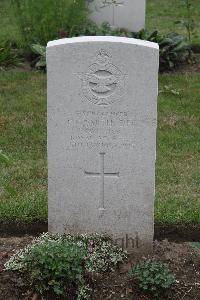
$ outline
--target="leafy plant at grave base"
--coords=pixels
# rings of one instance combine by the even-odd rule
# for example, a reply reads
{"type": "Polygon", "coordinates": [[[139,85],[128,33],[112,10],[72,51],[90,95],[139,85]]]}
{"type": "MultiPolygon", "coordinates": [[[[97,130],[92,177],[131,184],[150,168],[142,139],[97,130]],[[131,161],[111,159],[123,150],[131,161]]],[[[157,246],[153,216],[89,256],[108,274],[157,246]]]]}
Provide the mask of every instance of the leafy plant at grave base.
{"type": "Polygon", "coordinates": [[[157,31],[150,32],[143,30],[139,31],[141,32],[135,33],[134,32],[133,37],[157,43],[159,44],[160,54],[160,68],[173,68],[178,64],[181,62],[186,61],[189,57],[190,46],[185,37],[179,34],[171,32],[171,33],[166,34],[162,34],[157,31]]]}
{"type": "Polygon", "coordinates": [[[117,246],[113,245],[110,240],[106,240],[98,242],[95,243],[92,239],[91,241],[90,239],[89,244],[91,248],[89,256],[87,260],[86,261],[86,269],[90,272],[100,273],[105,272],[114,271],[118,265],[120,263],[127,259],[127,253],[121,249],[117,246]]]}
{"type": "Polygon", "coordinates": [[[185,61],[189,58],[190,52],[190,47],[188,42],[186,38],[179,34],[173,32],[166,34],[160,34],[157,30],[150,32],[144,29],[138,32],[130,32],[126,30],[122,29],[114,29],[114,30],[110,28],[109,24],[104,23],[100,28],[102,34],[105,35],[122,36],[144,40],[154,42],[159,44],[160,54],[160,69],[173,68],[181,62],[185,61]]]}
{"type": "Polygon", "coordinates": [[[53,0],[12,0],[12,4],[20,31],[23,39],[25,47],[30,47],[28,46],[34,43],[39,43],[45,45],[50,40],[57,38],[61,32],[65,31],[67,36],[71,30],[74,26],[78,26],[82,24],[86,21],[87,17],[87,10],[85,0],[61,0],[57,1],[53,0]]]}
{"type": "Polygon", "coordinates": [[[35,65],[35,67],[39,69],[43,69],[46,70],[46,47],[39,44],[35,44],[31,45],[31,49],[34,54],[38,55],[35,65]]]}
{"type": "Polygon", "coordinates": [[[0,69],[2,68],[6,68],[11,66],[15,66],[18,65],[19,61],[18,55],[17,54],[17,50],[12,48],[12,44],[9,42],[3,43],[5,44],[0,45],[0,69]]]}
{"type": "Polygon", "coordinates": [[[87,257],[85,263],[85,267],[88,272],[93,272],[98,273],[114,271],[123,260],[124,262],[127,258],[127,252],[119,247],[113,244],[112,239],[108,236],[96,234],[83,234],[78,236],[72,236],[68,235],[67,238],[74,241],[80,243],[78,242],[84,243],[87,247],[87,257]]]}
{"type": "Polygon", "coordinates": [[[126,259],[126,253],[122,250],[112,244],[111,240],[107,237],[96,234],[90,235],[81,235],[77,236],[65,235],[50,235],[46,233],[37,238],[29,245],[15,254],[6,262],[5,267],[6,270],[16,271],[28,276],[30,284],[35,288],[35,290],[43,296],[47,296],[52,291],[57,295],[72,295],[74,291],[78,299],[89,299],[90,288],[87,284],[87,280],[89,272],[96,272],[98,273],[115,269],[119,263],[126,259]],[[107,262],[105,267],[102,262],[107,262]]]}
{"type": "Polygon", "coordinates": [[[174,281],[174,276],[173,276],[165,265],[159,262],[150,260],[147,260],[133,267],[130,273],[130,276],[136,279],[136,281],[141,289],[146,292],[152,293],[155,297],[159,297],[160,294],[166,290],[170,288],[174,281]]]}
{"type": "Polygon", "coordinates": [[[26,276],[28,275],[30,283],[35,287],[36,291],[42,295],[44,295],[50,291],[52,291],[57,295],[63,295],[70,292],[70,290],[86,289],[84,274],[84,259],[86,255],[86,249],[83,245],[79,245],[71,241],[64,239],[61,237],[57,239],[51,239],[50,237],[44,236],[44,238],[40,238],[20,252],[19,252],[6,263],[6,270],[17,270],[26,276]]]}

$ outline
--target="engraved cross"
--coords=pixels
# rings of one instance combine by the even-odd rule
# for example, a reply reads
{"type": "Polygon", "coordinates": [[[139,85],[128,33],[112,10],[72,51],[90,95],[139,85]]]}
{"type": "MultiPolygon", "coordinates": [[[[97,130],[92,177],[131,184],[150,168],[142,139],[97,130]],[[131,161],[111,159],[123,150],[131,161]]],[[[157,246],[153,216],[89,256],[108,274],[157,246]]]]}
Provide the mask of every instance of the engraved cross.
{"type": "Polygon", "coordinates": [[[119,176],[119,172],[113,173],[109,173],[105,172],[104,165],[105,165],[104,160],[105,153],[103,152],[104,153],[100,153],[100,172],[89,172],[85,171],[85,175],[90,176],[97,177],[95,176],[100,177],[100,187],[101,185],[100,193],[100,197],[101,201],[99,210],[102,211],[106,210],[105,209],[105,185],[104,180],[105,182],[105,177],[113,177],[118,178],[119,176]]]}
{"type": "Polygon", "coordinates": [[[124,6],[124,0],[102,0],[102,6],[101,8],[109,6],[113,5],[112,6],[112,26],[115,26],[115,9],[119,6],[124,6]]]}

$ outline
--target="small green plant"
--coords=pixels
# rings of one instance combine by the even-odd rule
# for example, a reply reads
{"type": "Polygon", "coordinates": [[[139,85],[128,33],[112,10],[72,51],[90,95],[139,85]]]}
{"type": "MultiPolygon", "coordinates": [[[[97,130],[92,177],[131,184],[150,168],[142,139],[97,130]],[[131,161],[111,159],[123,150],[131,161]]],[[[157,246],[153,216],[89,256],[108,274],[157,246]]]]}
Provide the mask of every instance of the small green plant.
{"type": "Polygon", "coordinates": [[[9,158],[6,154],[5,155],[1,149],[0,152],[0,163],[2,163],[9,164],[10,160],[9,158]]]}
{"type": "Polygon", "coordinates": [[[192,1],[190,0],[181,0],[181,1],[185,7],[186,13],[185,17],[181,20],[176,21],[175,24],[179,24],[184,28],[186,29],[188,41],[191,43],[192,41],[192,37],[196,35],[196,30],[195,32],[196,25],[194,19],[192,17],[192,12],[193,8],[192,1]]]}
{"type": "Polygon", "coordinates": [[[0,69],[3,68],[3,69],[11,66],[15,66],[18,65],[19,61],[18,55],[17,54],[17,50],[12,48],[12,46],[10,42],[3,43],[5,44],[0,45],[0,69]]]}
{"type": "Polygon", "coordinates": [[[171,94],[175,96],[181,96],[181,94],[182,90],[173,88],[173,86],[171,85],[164,85],[162,90],[159,90],[159,94],[162,93],[171,94]]]}
{"type": "Polygon", "coordinates": [[[29,245],[15,254],[6,262],[5,267],[6,270],[15,271],[19,272],[28,278],[29,283],[35,288],[35,290],[43,296],[47,296],[49,292],[53,292],[56,296],[71,295],[73,291],[75,291],[78,299],[88,299],[90,289],[87,284],[87,277],[90,272],[94,272],[99,273],[107,271],[111,271],[115,269],[119,263],[126,259],[126,253],[121,249],[113,245],[111,240],[107,237],[96,234],[90,235],[81,235],[77,236],[67,235],[50,235],[47,233],[36,239],[29,245]]]}
{"type": "Polygon", "coordinates": [[[30,245],[16,254],[7,262],[5,266],[7,270],[13,270],[18,271],[29,277],[29,281],[40,294],[44,295],[50,291],[52,291],[57,295],[63,295],[73,289],[77,291],[81,290],[83,292],[86,288],[84,277],[84,259],[86,255],[86,248],[83,243],[76,243],[70,240],[62,238],[62,236],[59,236],[52,238],[47,235],[44,235],[36,240],[30,245]]]}
{"type": "Polygon", "coordinates": [[[157,297],[164,291],[170,288],[174,281],[174,276],[173,276],[165,265],[159,262],[150,260],[146,260],[132,268],[131,273],[130,271],[130,276],[135,278],[139,286],[143,291],[148,292],[152,294],[156,297],[157,297]]]}
{"type": "Polygon", "coordinates": [[[159,53],[160,61],[160,70],[168,68],[171,69],[175,67],[177,65],[185,61],[189,58],[190,54],[190,47],[188,42],[186,38],[183,36],[179,34],[171,32],[171,33],[166,34],[162,34],[157,31],[149,32],[145,30],[141,30],[141,31],[137,33],[133,33],[133,37],[157,43],[159,44],[160,54],[159,53]]]}
{"type": "Polygon", "coordinates": [[[35,65],[35,67],[39,69],[43,69],[46,70],[46,47],[39,44],[33,44],[32,46],[31,44],[31,49],[33,53],[34,53],[39,56],[38,57],[37,61],[35,65]]]}
{"type": "Polygon", "coordinates": [[[193,248],[200,249],[200,242],[191,242],[190,244],[193,248]]]}
{"type": "Polygon", "coordinates": [[[88,260],[87,258],[86,263],[86,269],[90,272],[100,273],[105,272],[114,271],[119,264],[125,260],[126,260],[127,256],[126,252],[111,243],[112,242],[108,239],[109,240],[100,240],[100,242],[95,242],[92,240],[89,241],[89,245],[91,249],[89,252],[88,260]]]}

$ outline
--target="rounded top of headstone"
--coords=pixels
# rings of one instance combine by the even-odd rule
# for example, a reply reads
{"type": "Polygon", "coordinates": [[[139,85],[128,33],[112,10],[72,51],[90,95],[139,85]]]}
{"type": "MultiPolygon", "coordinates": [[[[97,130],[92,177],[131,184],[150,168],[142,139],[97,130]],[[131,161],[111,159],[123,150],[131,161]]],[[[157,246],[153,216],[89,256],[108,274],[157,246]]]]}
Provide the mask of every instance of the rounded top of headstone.
{"type": "Polygon", "coordinates": [[[136,45],[150,48],[159,49],[159,45],[156,43],[142,40],[138,39],[124,37],[108,36],[81,36],[83,37],[78,37],[59,39],[60,40],[49,41],[47,45],[48,49],[50,47],[63,45],[67,44],[80,43],[101,42],[121,43],[128,44],[136,45]]]}

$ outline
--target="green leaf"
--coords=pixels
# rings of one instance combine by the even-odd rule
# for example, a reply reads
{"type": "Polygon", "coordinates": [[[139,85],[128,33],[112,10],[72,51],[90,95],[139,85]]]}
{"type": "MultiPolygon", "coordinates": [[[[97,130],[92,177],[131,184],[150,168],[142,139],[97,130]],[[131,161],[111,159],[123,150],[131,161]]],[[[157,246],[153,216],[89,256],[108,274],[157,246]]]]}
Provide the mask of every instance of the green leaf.
{"type": "Polygon", "coordinates": [[[32,44],[31,47],[32,51],[36,54],[43,56],[47,55],[46,54],[46,47],[39,44],[32,44]]]}
{"type": "Polygon", "coordinates": [[[200,242],[191,242],[190,245],[194,248],[200,249],[200,242]]]}
{"type": "Polygon", "coordinates": [[[42,58],[36,63],[35,67],[36,65],[36,68],[42,68],[46,67],[46,59],[42,58]]]}
{"type": "Polygon", "coordinates": [[[9,164],[10,160],[8,156],[4,154],[3,153],[1,149],[0,152],[0,162],[3,163],[9,164]]]}

